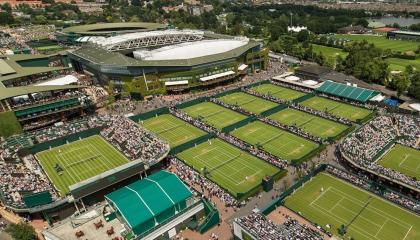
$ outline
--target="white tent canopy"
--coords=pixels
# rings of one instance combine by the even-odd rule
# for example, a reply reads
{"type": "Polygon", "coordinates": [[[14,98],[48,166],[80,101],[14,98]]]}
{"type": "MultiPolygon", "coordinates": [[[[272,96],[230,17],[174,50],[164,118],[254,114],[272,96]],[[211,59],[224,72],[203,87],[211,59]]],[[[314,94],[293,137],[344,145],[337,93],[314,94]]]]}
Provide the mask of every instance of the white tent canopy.
{"type": "Polygon", "coordinates": [[[228,72],[224,72],[212,75],[205,77],[200,78],[200,81],[203,82],[213,80],[218,78],[227,76],[235,74],[235,72],[233,71],[226,71],[228,72]]]}
{"type": "Polygon", "coordinates": [[[377,95],[371,98],[370,101],[374,101],[379,102],[383,101],[385,98],[386,97],[380,94],[377,94],[377,95]]]}
{"type": "Polygon", "coordinates": [[[184,85],[188,84],[188,80],[184,80],[182,81],[167,81],[165,82],[165,86],[171,86],[180,85],[184,85]]]}
{"type": "Polygon", "coordinates": [[[242,71],[244,70],[249,66],[245,64],[241,64],[238,68],[239,71],[242,71]]]}
{"type": "Polygon", "coordinates": [[[300,78],[296,76],[290,75],[292,76],[287,76],[285,79],[289,81],[296,81],[300,80],[300,78]]]}
{"type": "Polygon", "coordinates": [[[420,112],[420,103],[411,103],[413,104],[409,104],[409,107],[415,110],[420,112]]]}
{"type": "Polygon", "coordinates": [[[67,75],[56,79],[46,81],[35,85],[36,86],[57,86],[68,85],[79,82],[78,81],[78,80],[75,76],[71,75],[67,75]]]}

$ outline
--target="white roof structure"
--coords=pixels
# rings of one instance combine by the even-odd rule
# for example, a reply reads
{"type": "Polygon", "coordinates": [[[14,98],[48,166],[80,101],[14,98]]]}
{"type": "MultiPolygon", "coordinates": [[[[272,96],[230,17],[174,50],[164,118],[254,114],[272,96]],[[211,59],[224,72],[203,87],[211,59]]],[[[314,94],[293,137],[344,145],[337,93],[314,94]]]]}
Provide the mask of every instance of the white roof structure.
{"type": "Polygon", "coordinates": [[[287,28],[288,32],[292,31],[293,32],[299,32],[303,30],[307,30],[307,27],[303,26],[288,26],[287,28]]]}
{"type": "Polygon", "coordinates": [[[228,72],[224,72],[208,76],[204,77],[201,77],[200,80],[202,82],[204,82],[216,79],[222,77],[229,76],[235,74],[235,72],[233,71],[226,71],[228,72]]]}
{"type": "Polygon", "coordinates": [[[306,80],[301,83],[308,85],[309,86],[314,86],[318,84],[318,82],[314,80],[306,80]]]}
{"type": "Polygon", "coordinates": [[[180,85],[184,85],[188,84],[188,80],[183,80],[181,81],[167,81],[165,82],[165,86],[171,86],[180,85]]]}
{"type": "Polygon", "coordinates": [[[169,30],[165,30],[142,32],[138,32],[126,34],[104,38],[92,38],[88,40],[91,42],[97,44],[106,49],[110,51],[145,48],[146,47],[161,46],[186,42],[198,41],[204,38],[204,32],[196,30],[177,30],[171,29],[169,30]]]}
{"type": "Polygon", "coordinates": [[[415,110],[420,112],[420,103],[411,103],[413,104],[409,104],[409,107],[415,110]]]}
{"type": "Polygon", "coordinates": [[[73,83],[77,83],[78,81],[78,80],[75,76],[71,75],[68,75],[55,79],[43,82],[35,85],[36,86],[57,86],[68,85],[73,83]]]}
{"type": "Polygon", "coordinates": [[[300,80],[300,78],[296,76],[292,75],[285,77],[286,80],[291,81],[296,81],[300,80]]]}
{"type": "Polygon", "coordinates": [[[132,53],[136,59],[147,60],[166,60],[187,59],[196,58],[226,52],[245,45],[249,42],[249,38],[238,38],[236,39],[227,39],[209,40],[205,40],[194,42],[183,43],[164,47],[150,51],[144,50],[136,51],[132,53]]]}
{"type": "Polygon", "coordinates": [[[377,95],[371,98],[370,101],[374,101],[379,102],[383,101],[385,98],[386,97],[380,94],[377,94],[377,95]]]}
{"type": "Polygon", "coordinates": [[[238,68],[239,71],[242,71],[244,70],[249,66],[245,64],[241,64],[238,68]]]}

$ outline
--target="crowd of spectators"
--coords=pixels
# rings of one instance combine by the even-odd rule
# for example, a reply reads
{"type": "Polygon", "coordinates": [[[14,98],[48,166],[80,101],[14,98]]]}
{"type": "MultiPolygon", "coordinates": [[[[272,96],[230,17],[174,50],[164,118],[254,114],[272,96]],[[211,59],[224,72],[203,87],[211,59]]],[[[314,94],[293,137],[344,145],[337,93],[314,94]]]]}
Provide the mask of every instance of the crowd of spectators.
{"type": "MultiPolygon", "coordinates": [[[[420,186],[420,180],[414,178],[392,169],[383,167],[377,163],[378,154],[392,146],[393,142],[398,139],[404,139],[405,137],[418,139],[420,136],[420,118],[410,115],[390,114],[388,115],[382,115],[377,117],[363,126],[354,133],[344,139],[340,146],[340,150],[343,155],[359,165],[377,173],[406,184],[419,188],[420,186]]],[[[402,140],[398,142],[403,144],[407,142],[413,145],[413,140],[402,140]]]]}
{"type": "Polygon", "coordinates": [[[352,174],[331,166],[328,166],[326,171],[333,175],[345,180],[368,191],[373,191],[377,194],[397,204],[415,212],[420,213],[420,202],[417,200],[415,200],[389,190],[382,192],[376,189],[372,189],[372,186],[366,177],[359,176],[352,174]]]}
{"type": "Polygon", "coordinates": [[[11,205],[15,207],[25,207],[22,197],[23,197],[22,193],[30,192],[35,193],[46,191],[49,191],[55,200],[58,197],[53,189],[51,184],[39,168],[39,166],[33,156],[34,155],[29,155],[24,157],[21,162],[4,162],[0,161],[0,190],[7,204],[11,205]]]}
{"type": "Polygon", "coordinates": [[[208,194],[208,198],[210,199],[214,196],[218,198],[226,207],[231,207],[235,209],[240,207],[240,203],[234,199],[231,195],[221,188],[216,184],[208,180],[208,179],[201,175],[193,169],[185,164],[181,161],[176,158],[171,157],[170,160],[171,165],[175,167],[176,169],[175,173],[178,175],[181,180],[197,191],[204,195],[206,191],[208,194]]]}
{"type": "Polygon", "coordinates": [[[182,111],[175,108],[169,108],[170,112],[177,117],[205,131],[210,133],[214,133],[218,138],[222,139],[231,144],[245,151],[250,153],[255,156],[269,163],[282,169],[287,168],[288,164],[287,160],[282,159],[271,154],[262,149],[253,146],[229,134],[223,132],[217,129],[212,126],[207,124],[200,120],[193,118],[182,111]]]}
{"type": "Polygon", "coordinates": [[[301,224],[296,220],[289,216],[285,216],[286,220],[282,225],[277,225],[263,215],[259,213],[253,213],[245,217],[235,218],[235,222],[245,229],[257,239],[264,240],[306,240],[322,240],[323,238],[321,234],[307,226],[301,224]]]}
{"type": "Polygon", "coordinates": [[[100,117],[105,117],[109,119],[105,123],[106,126],[102,129],[100,133],[105,139],[122,152],[123,152],[126,157],[132,160],[136,160],[141,159],[144,163],[153,164],[163,157],[165,153],[169,151],[169,145],[147,130],[138,126],[136,123],[122,116],[115,116],[107,115],[100,117]]]}
{"type": "Polygon", "coordinates": [[[278,86],[283,87],[289,88],[294,90],[307,93],[311,93],[315,91],[313,89],[300,86],[284,82],[277,81],[273,80],[270,80],[270,83],[278,86]]]}
{"type": "MultiPolygon", "coordinates": [[[[262,116],[257,116],[258,119],[263,122],[268,124],[285,130],[293,133],[300,136],[319,143],[323,143],[324,140],[320,137],[314,136],[295,126],[290,125],[282,124],[278,122],[262,116]]],[[[251,113],[244,109],[239,106],[228,104],[216,98],[210,98],[210,101],[217,104],[230,109],[244,114],[250,116],[256,116],[255,114],[251,113]]]]}
{"type": "Polygon", "coordinates": [[[95,115],[70,122],[57,124],[46,128],[6,138],[2,138],[0,142],[0,189],[8,204],[19,207],[24,207],[20,193],[27,192],[37,193],[36,192],[48,191],[56,198],[55,190],[51,185],[34,156],[28,151],[19,151],[26,148],[62,137],[90,129],[95,128],[99,129],[102,136],[109,142],[132,160],[140,159],[146,163],[153,164],[164,156],[169,149],[168,144],[158,138],[153,134],[143,128],[139,127],[133,122],[126,118],[121,116],[101,115],[95,115]]]}
{"type": "Polygon", "coordinates": [[[321,111],[317,110],[301,105],[297,103],[292,103],[289,107],[305,112],[327,119],[344,124],[349,126],[352,124],[351,121],[348,120],[344,118],[333,115],[325,111],[321,111]]]}

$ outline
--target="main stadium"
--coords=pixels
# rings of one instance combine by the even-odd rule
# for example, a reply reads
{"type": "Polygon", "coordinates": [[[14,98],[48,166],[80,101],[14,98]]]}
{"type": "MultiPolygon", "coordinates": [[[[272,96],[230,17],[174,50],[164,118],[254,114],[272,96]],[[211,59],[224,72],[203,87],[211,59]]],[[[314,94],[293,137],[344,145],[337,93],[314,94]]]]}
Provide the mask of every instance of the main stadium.
{"type": "Polygon", "coordinates": [[[106,85],[112,82],[116,88],[122,89],[125,84],[135,83],[131,89],[131,93],[137,93],[143,97],[151,94],[185,90],[193,88],[203,88],[234,81],[250,73],[258,71],[267,67],[267,50],[263,46],[261,42],[243,37],[235,37],[220,35],[198,30],[178,30],[169,29],[152,31],[131,33],[108,37],[86,37],[86,43],[79,49],[69,52],[68,56],[72,66],[77,72],[91,75],[98,84],[106,85]]]}
{"type": "Polygon", "coordinates": [[[225,36],[198,30],[167,29],[164,25],[140,23],[113,23],[71,27],[56,33],[66,37],[73,49],[59,55],[3,55],[0,60],[0,131],[5,137],[0,138],[0,194],[2,205],[15,214],[46,222],[48,226],[39,233],[47,240],[88,239],[231,239],[301,239],[316,240],[336,238],[351,239],[412,240],[420,238],[419,212],[419,192],[420,120],[417,113],[407,108],[384,108],[382,92],[359,80],[352,80],[326,68],[313,65],[300,66],[286,73],[287,65],[277,58],[268,64],[267,51],[259,41],[242,37],[225,36]],[[281,69],[265,79],[259,71],[268,67],[281,69]],[[106,104],[110,96],[120,96],[115,104],[106,104]],[[206,94],[188,94],[189,90],[206,90],[206,94]],[[129,107],[132,103],[139,104],[141,112],[129,107]],[[150,95],[156,95],[148,101],[135,101],[150,95]],[[240,81],[246,76],[256,81],[240,81]],[[169,96],[175,100],[164,101],[169,96]],[[210,90],[221,85],[225,87],[210,90]]]}

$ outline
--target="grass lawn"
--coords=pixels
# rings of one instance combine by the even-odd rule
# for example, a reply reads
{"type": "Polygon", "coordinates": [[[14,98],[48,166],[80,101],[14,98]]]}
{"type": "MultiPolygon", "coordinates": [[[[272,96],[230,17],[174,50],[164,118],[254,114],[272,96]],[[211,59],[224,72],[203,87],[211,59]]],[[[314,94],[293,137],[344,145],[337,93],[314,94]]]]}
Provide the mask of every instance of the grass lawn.
{"type": "Polygon", "coordinates": [[[265,111],[277,106],[278,104],[275,103],[252,95],[241,92],[237,92],[218,98],[222,101],[228,104],[236,105],[239,106],[244,109],[255,114],[259,114],[265,111]]]}
{"type": "Polygon", "coordinates": [[[19,123],[13,111],[10,111],[6,112],[1,112],[0,115],[0,136],[7,137],[11,136],[12,135],[21,133],[22,131],[21,125],[19,123]]]}
{"type": "Polygon", "coordinates": [[[408,65],[412,65],[415,69],[420,70],[420,59],[412,60],[397,58],[387,58],[386,60],[388,63],[391,70],[404,71],[405,69],[408,65]]]}
{"type": "Polygon", "coordinates": [[[323,138],[334,137],[346,130],[348,126],[326,119],[304,112],[292,108],[288,108],[269,116],[269,118],[284,124],[289,125],[294,125],[315,136],[323,138]]]}
{"type": "Polygon", "coordinates": [[[197,104],[183,109],[187,114],[194,118],[201,117],[203,121],[216,128],[221,129],[225,127],[234,124],[248,117],[244,115],[211,102],[205,102],[203,103],[197,104]]]}
{"type": "Polygon", "coordinates": [[[168,114],[164,114],[146,120],[142,123],[145,128],[155,133],[160,137],[166,140],[170,145],[170,147],[175,147],[192,140],[197,138],[206,134],[205,132],[194,126],[172,115],[168,114]]]}
{"type": "Polygon", "coordinates": [[[260,121],[255,121],[235,130],[231,134],[236,137],[240,139],[253,145],[260,145],[265,150],[270,153],[283,159],[291,161],[302,158],[308,154],[319,146],[317,143],[310,141],[299,136],[295,135],[283,130],[264,123],[260,121]]]}
{"type": "Polygon", "coordinates": [[[122,165],[128,163],[129,161],[126,157],[107,142],[100,135],[96,135],[90,137],[57,147],[37,153],[36,157],[49,178],[59,192],[63,196],[69,192],[69,186],[75,184],[122,165]],[[62,169],[62,171],[57,171],[56,166],[62,169]]]}
{"type": "Polygon", "coordinates": [[[412,51],[416,50],[419,43],[414,41],[400,40],[396,40],[388,39],[384,36],[366,35],[360,35],[336,34],[335,36],[336,38],[347,39],[354,41],[360,41],[365,40],[369,42],[369,43],[373,43],[375,46],[384,50],[386,49],[390,49],[395,51],[399,51],[403,52],[408,51],[412,51]]]}
{"type": "Polygon", "coordinates": [[[252,90],[253,90],[260,93],[270,95],[279,99],[286,100],[293,100],[303,96],[307,94],[306,93],[283,87],[268,83],[266,83],[253,87],[252,90]]]}
{"type": "Polygon", "coordinates": [[[352,121],[356,121],[357,120],[362,119],[369,115],[372,111],[367,109],[340,102],[316,96],[300,103],[302,105],[314,109],[321,111],[325,111],[338,117],[342,117],[352,121]]]}
{"type": "Polygon", "coordinates": [[[420,179],[420,150],[415,149],[398,144],[393,146],[393,148],[387,153],[386,153],[384,157],[380,159],[378,163],[384,167],[392,169],[405,174],[408,176],[415,177],[416,179],[420,179]]]}
{"type": "Polygon", "coordinates": [[[338,236],[338,229],[343,223],[347,228],[347,234],[341,239],[349,239],[350,235],[353,239],[362,240],[411,240],[420,239],[420,217],[398,206],[378,197],[344,181],[325,173],[320,173],[286,199],[285,206],[299,213],[304,217],[316,224],[338,236]]]}
{"type": "Polygon", "coordinates": [[[229,192],[233,196],[237,198],[239,193],[245,193],[257,186],[261,184],[262,179],[266,176],[273,176],[281,170],[237,148],[236,147],[216,138],[203,143],[178,154],[177,156],[187,164],[191,166],[201,173],[205,167],[209,173],[207,177],[229,192]]]}
{"type": "Polygon", "coordinates": [[[339,56],[340,56],[343,58],[345,58],[348,54],[348,53],[343,51],[342,49],[331,47],[321,45],[313,44],[312,43],[313,51],[316,53],[322,53],[325,57],[330,58],[334,58],[334,59],[339,56]]]}

